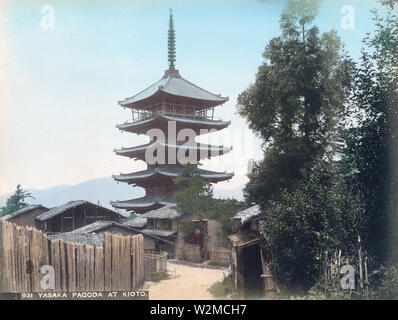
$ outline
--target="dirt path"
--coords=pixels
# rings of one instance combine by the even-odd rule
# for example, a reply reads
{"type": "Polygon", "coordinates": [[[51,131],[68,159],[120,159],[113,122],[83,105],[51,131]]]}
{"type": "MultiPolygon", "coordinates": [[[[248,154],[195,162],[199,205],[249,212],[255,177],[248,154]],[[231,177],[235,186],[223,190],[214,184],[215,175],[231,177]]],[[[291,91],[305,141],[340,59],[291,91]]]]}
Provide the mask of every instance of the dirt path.
{"type": "Polygon", "coordinates": [[[143,290],[149,290],[149,299],[152,300],[160,299],[169,300],[210,300],[215,299],[207,290],[212,284],[223,279],[223,273],[227,269],[214,269],[202,268],[184,265],[176,264],[168,261],[168,271],[171,277],[177,276],[178,277],[160,281],[159,283],[151,282],[146,282],[143,290]]]}

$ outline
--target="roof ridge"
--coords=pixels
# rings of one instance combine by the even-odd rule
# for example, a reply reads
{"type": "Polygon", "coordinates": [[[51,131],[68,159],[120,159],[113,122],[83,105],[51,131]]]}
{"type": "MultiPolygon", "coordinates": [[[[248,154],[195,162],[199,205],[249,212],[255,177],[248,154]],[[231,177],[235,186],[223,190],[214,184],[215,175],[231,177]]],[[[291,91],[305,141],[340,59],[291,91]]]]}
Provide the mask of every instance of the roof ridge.
{"type": "MultiPolygon", "coordinates": [[[[132,99],[140,94],[145,91],[154,86],[158,83],[162,81],[164,78],[162,77],[161,79],[150,85],[144,89],[134,95],[130,97],[125,97],[125,100],[124,101],[120,100],[118,102],[119,105],[121,105],[121,102],[124,102],[130,99],[132,99]]],[[[159,91],[158,89],[157,91],[159,91]]]]}
{"type": "Polygon", "coordinates": [[[181,76],[180,77],[181,79],[192,85],[197,88],[206,92],[217,97],[224,99],[226,99],[225,102],[229,100],[229,97],[222,97],[221,94],[215,94],[207,90],[202,88],[186,79],[181,76]]]}

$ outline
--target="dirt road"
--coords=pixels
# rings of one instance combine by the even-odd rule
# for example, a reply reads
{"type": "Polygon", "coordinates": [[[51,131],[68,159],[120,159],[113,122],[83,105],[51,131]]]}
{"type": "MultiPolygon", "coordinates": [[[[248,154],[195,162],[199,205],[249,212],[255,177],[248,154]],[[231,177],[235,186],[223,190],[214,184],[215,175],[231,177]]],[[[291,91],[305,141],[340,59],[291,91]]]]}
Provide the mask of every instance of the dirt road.
{"type": "Polygon", "coordinates": [[[153,282],[146,282],[143,290],[149,290],[149,299],[152,300],[160,299],[169,300],[211,300],[215,299],[207,290],[212,284],[223,279],[223,272],[226,272],[226,269],[209,269],[177,264],[168,261],[168,271],[172,278],[171,279],[163,280],[157,283],[153,282]]]}

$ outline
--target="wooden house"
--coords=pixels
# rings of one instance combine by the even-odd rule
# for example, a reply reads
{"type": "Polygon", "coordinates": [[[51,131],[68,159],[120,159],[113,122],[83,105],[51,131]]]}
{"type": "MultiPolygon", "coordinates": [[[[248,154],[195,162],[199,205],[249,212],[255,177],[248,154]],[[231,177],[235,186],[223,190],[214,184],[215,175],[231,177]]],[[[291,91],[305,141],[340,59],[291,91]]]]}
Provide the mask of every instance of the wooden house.
{"type": "Polygon", "coordinates": [[[122,224],[112,221],[98,221],[82,227],[66,233],[57,234],[50,236],[52,239],[56,239],[74,242],[89,244],[95,246],[103,246],[104,233],[111,233],[120,235],[124,236],[142,234],[144,238],[144,250],[155,250],[159,245],[159,243],[172,243],[164,239],[160,238],[142,231],[142,230],[135,229],[124,224],[122,224]]]}
{"type": "Polygon", "coordinates": [[[35,204],[37,205],[29,205],[13,213],[4,216],[0,218],[0,220],[9,222],[14,223],[18,225],[33,227],[38,228],[40,227],[40,223],[36,219],[36,217],[43,213],[48,211],[50,209],[39,204],[35,204]]]}
{"type": "MultiPolygon", "coordinates": [[[[223,236],[222,224],[216,220],[203,218],[200,214],[192,213],[194,214],[185,215],[179,219],[179,229],[175,245],[176,258],[193,262],[203,262],[209,260],[216,263],[213,258],[214,254],[222,249],[227,250],[223,236]],[[189,227],[184,228],[184,224],[189,227]]],[[[227,255],[224,260],[224,264],[228,265],[227,255]]]]}
{"type": "Polygon", "coordinates": [[[85,226],[97,221],[109,221],[120,222],[121,214],[109,209],[84,200],[79,200],[75,201],[71,201],[63,205],[51,209],[39,215],[35,219],[40,223],[39,228],[45,232],[50,233],[65,233],[85,226]]]}
{"type": "Polygon", "coordinates": [[[50,209],[41,205],[30,205],[18,211],[3,217],[0,219],[20,225],[33,227],[47,233],[65,233],[88,225],[97,221],[110,221],[119,222],[122,216],[121,214],[109,209],[89,202],[84,200],[79,200],[75,201],[71,201],[63,205],[56,207],[50,209]]]}
{"type": "Polygon", "coordinates": [[[235,287],[241,298],[257,298],[268,297],[276,288],[269,271],[269,259],[260,245],[260,235],[259,222],[266,216],[257,204],[236,214],[233,218],[239,225],[239,230],[235,233],[228,236],[231,242],[231,251],[232,273],[235,287]]]}
{"type": "Polygon", "coordinates": [[[157,249],[168,252],[169,257],[175,257],[175,248],[174,244],[177,236],[178,230],[178,220],[181,215],[177,212],[174,204],[170,204],[155,210],[152,210],[144,214],[140,214],[140,218],[144,218],[148,220],[147,221],[145,228],[141,231],[152,235],[159,237],[168,241],[168,242],[159,243],[159,247],[157,249]]]}

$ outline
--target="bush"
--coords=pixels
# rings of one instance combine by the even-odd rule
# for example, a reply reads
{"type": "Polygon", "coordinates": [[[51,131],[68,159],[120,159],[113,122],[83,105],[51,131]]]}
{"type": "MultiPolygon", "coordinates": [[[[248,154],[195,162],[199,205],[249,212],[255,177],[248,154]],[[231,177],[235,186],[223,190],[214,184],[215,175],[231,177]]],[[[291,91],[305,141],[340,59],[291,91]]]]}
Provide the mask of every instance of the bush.
{"type": "Polygon", "coordinates": [[[221,297],[225,297],[234,293],[234,287],[233,282],[231,277],[227,277],[222,281],[214,283],[208,290],[213,296],[218,298],[221,297]]]}
{"type": "Polygon", "coordinates": [[[288,291],[300,291],[305,292],[314,285],[319,277],[323,256],[328,252],[332,252],[337,248],[345,252],[351,249],[349,247],[354,240],[353,235],[357,234],[355,228],[350,212],[351,211],[347,204],[348,199],[342,190],[332,183],[326,185],[319,176],[311,175],[308,180],[298,183],[293,190],[282,192],[280,201],[276,201],[267,207],[267,216],[263,225],[262,231],[265,241],[265,250],[270,253],[272,260],[272,272],[276,279],[282,286],[286,286],[288,291]]]}
{"type": "Polygon", "coordinates": [[[163,280],[166,280],[170,278],[170,275],[168,273],[164,272],[158,272],[160,273],[155,273],[149,274],[146,276],[146,280],[149,281],[155,282],[159,282],[163,280]]]}

